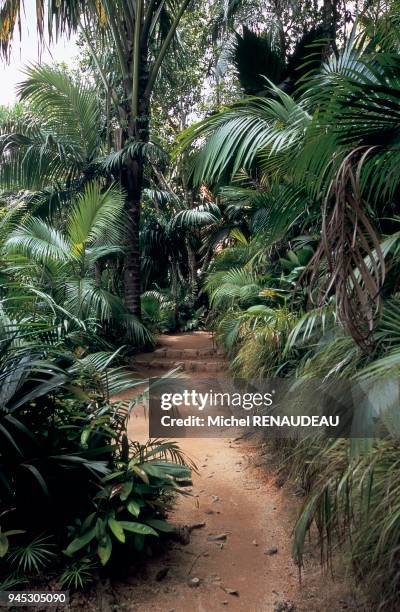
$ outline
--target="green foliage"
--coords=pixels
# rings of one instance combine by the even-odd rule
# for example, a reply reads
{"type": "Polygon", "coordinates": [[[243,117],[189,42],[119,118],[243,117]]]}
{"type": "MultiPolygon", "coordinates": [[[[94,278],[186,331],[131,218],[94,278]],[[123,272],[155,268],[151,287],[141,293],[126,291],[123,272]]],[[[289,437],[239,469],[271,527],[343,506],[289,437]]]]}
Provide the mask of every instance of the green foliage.
{"type": "Polygon", "coordinates": [[[141,300],[141,304],[143,316],[143,320],[149,329],[155,332],[165,332],[173,329],[173,311],[174,307],[173,300],[170,295],[165,295],[157,290],[153,290],[142,293],[141,300]]]}
{"type": "Polygon", "coordinates": [[[4,558],[7,554],[9,550],[10,544],[10,537],[25,533],[24,530],[10,530],[3,532],[2,532],[0,528],[0,559],[4,558]]]}
{"type": "Polygon", "coordinates": [[[193,174],[193,183],[198,184],[203,181],[214,182],[233,178],[241,168],[250,169],[260,152],[268,152],[268,156],[290,152],[298,150],[298,146],[311,119],[302,102],[297,102],[270,82],[266,81],[271,97],[266,98],[256,97],[243,100],[213,116],[187,129],[180,137],[179,143],[183,149],[196,139],[206,139],[205,145],[198,154],[193,174]]]}
{"type": "MultiPolygon", "coordinates": [[[[305,491],[305,500],[296,525],[293,549],[294,560],[301,566],[307,547],[307,536],[317,527],[322,560],[328,565],[338,545],[346,545],[356,575],[371,586],[370,593],[378,609],[393,609],[397,604],[399,529],[398,493],[399,423],[398,419],[399,323],[397,226],[398,180],[393,166],[398,165],[397,100],[399,95],[398,26],[390,22],[391,34],[386,40],[369,22],[366,33],[356,34],[356,27],[346,43],[326,57],[322,66],[299,67],[301,79],[291,96],[271,86],[256,98],[247,98],[190,127],[181,137],[181,147],[194,143],[197,149],[192,172],[193,184],[205,181],[220,195],[224,221],[219,233],[218,251],[205,282],[211,306],[210,317],[218,339],[230,356],[232,373],[241,378],[279,376],[300,378],[305,389],[311,379],[348,379],[362,386],[365,397],[358,410],[365,426],[379,415],[383,421],[380,439],[331,440],[314,436],[274,445],[286,469],[305,491]]],[[[240,44],[269,46],[263,39],[246,31],[240,44]]],[[[252,71],[242,67],[243,80],[254,81],[252,71]]]]}
{"type": "Polygon", "coordinates": [[[59,579],[60,586],[63,588],[72,589],[72,588],[76,590],[84,588],[86,585],[94,580],[94,573],[97,568],[97,563],[89,558],[83,558],[72,562],[70,565],[69,564],[62,574],[59,579]]]}
{"type": "MultiPolygon", "coordinates": [[[[34,286],[36,291],[41,290],[52,298],[57,306],[82,321],[97,320],[110,329],[124,329],[128,337],[138,345],[151,341],[150,336],[143,324],[128,311],[119,295],[110,290],[113,283],[111,262],[123,254],[123,245],[125,238],[125,225],[123,219],[123,195],[115,185],[104,190],[98,181],[87,184],[82,194],[77,197],[68,215],[64,232],[42,219],[30,216],[16,227],[7,228],[3,250],[6,255],[7,266],[5,272],[9,279],[15,278],[22,279],[25,291],[34,286]]],[[[17,295],[14,302],[10,300],[8,308],[19,306],[19,299],[17,295]]]]}
{"type": "MultiPolygon", "coordinates": [[[[398,219],[399,62],[398,8],[359,3],[362,21],[349,31],[355,3],[344,3],[343,16],[326,3],[274,3],[248,0],[216,1],[188,12],[188,0],[144,3],[142,18],[123,0],[67,0],[48,4],[50,36],[80,28],[85,79],[47,65],[28,67],[19,89],[21,105],[10,111],[0,110],[0,184],[2,188],[0,218],[1,263],[0,268],[0,580],[3,590],[22,584],[56,564],[61,586],[81,589],[102,569],[131,559],[172,529],[165,517],[173,499],[190,481],[191,464],[171,441],[151,441],[144,445],[127,440],[127,418],[137,399],[132,390],[143,384],[125,368],[124,357],[129,348],[151,343],[150,333],[201,328],[205,314],[232,359],[232,372],[240,377],[297,376],[305,380],[350,378],[363,385],[369,402],[380,415],[386,408],[385,439],[366,443],[311,439],[290,442],[280,449],[307,493],[295,532],[294,556],[301,565],[307,535],[315,522],[326,562],[337,542],[349,541],[356,574],[371,582],[385,610],[395,606],[398,587],[398,428],[395,394],[373,395],[372,384],[399,374],[398,219]],[[129,287],[141,296],[142,321],[131,314],[122,295],[132,271],[139,273],[138,249],[123,261],[140,230],[141,281],[129,287]],[[111,402],[112,395],[130,390],[130,402],[111,402]],[[178,139],[178,156],[168,157],[173,138],[185,127],[178,139]],[[238,78],[247,98],[237,101],[238,78]],[[193,117],[206,118],[187,128],[193,117]],[[146,63],[139,53],[148,48],[146,63]]],[[[7,56],[23,2],[6,0],[0,9],[1,51],[7,56]]],[[[45,35],[43,2],[38,2],[37,22],[40,39],[45,35]]]]}
{"type": "Polygon", "coordinates": [[[209,281],[209,286],[218,284],[217,288],[212,293],[210,299],[211,305],[217,308],[232,305],[235,301],[240,305],[244,305],[253,302],[257,297],[261,290],[260,281],[253,272],[244,269],[232,268],[227,273],[219,274],[216,278],[211,277],[209,281]]]}
{"type": "Polygon", "coordinates": [[[99,137],[100,119],[98,106],[94,89],[81,81],[76,80],[62,69],[42,65],[27,68],[25,72],[26,80],[21,83],[18,90],[20,98],[25,102],[28,110],[24,110],[21,116],[14,114],[1,125],[0,150],[1,161],[0,172],[0,183],[3,188],[39,190],[64,182],[69,184],[80,179],[84,173],[89,172],[89,166],[100,153],[101,141],[99,137]]]}
{"type": "MultiPolygon", "coordinates": [[[[293,554],[300,562],[304,553],[306,535],[311,524],[315,521],[319,531],[324,559],[328,563],[331,547],[337,537],[350,543],[350,552],[355,572],[360,579],[367,580],[371,592],[377,600],[377,609],[391,609],[397,600],[397,551],[399,544],[398,477],[398,439],[389,439],[372,444],[369,450],[354,455],[350,442],[343,440],[337,440],[314,450],[311,454],[304,478],[309,493],[296,526],[293,554]]],[[[307,445],[311,451],[311,441],[307,441],[307,445]]]]}
{"type": "Polygon", "coordinates": [[[236,34],[236,38],[233,55],[233,61],[236,66],[240,83],[245,93],[249,95],[257,95],[263,92],[267,95],[266,86],[266,78],[287,92],[292,92],[296,82],[301,80],[311,70],[318,70],[329,43],[323,27],[316,27],[305,33],[297,43],[292,55],[285,57],[285,50],[282,46],[282,37],[278,38],[270,32],[264,32],[258,34],[244,26],[242,35],[236,34]]]}
{"type": "Polygon", "coordinates": [[[169,525],[163,521],[173,495],[190,482],[190,465],[174,443],[154,440],[144,445],[128,441],[126,434],[130,410],[135,400],[110,403],[110,394],[130,390],[133,396],[135,386],[144,384],[121,366],[112,367],[112,362],[119,358],[120,350],[111,354],[103,351],[78,357],[67,349],[68,336],[52,345],[51,326],[12,322],[3,315],[0,354],[1,403],[0,430],[2,453],[0,457],[0,511],[2,515],[0,576],[5,576],[10,569],[15,572],[17,582],[43,572],[65,550],[67,555],[75,558],[59,578],[64,585],[82,587],[93,575],[95,569],[94,554],[104,566],[109,560],[116,544],[126,544],[133,555],[141,550],[141,538],[169,531],[169,525]]]}
{"type": "Polygon", "coordinates": [[[103,566],[108,563],[118,543],[132,546],[138,550],[142,550],[145,537],[149,536],[158,537],[159,533],[174,531],[172,527],[163,519],[163,497],[166,501],[168,494],[178,492],[182,486],[190,483],[190,469],[184,465],[184,459],[177,446],[171,442],[153,440],[146,445],[132,444],[128,458],[123,462],[118,462],[118,471],[107,475],[104,480],[104,485],[97,495],[96,510],[85,518],[81,525],[75,531],[75,536],[66,549],[65,554],[70,557],[79,554],[96,554],[103,566]]]}
{"type": "Polygon", "coordinates": [[[60,578],[62,584],[79,589],[96,576],[95,554],[101,564],[107,564],[116,541],[122,547],[124,537],[119,528],[128,534],[125,555],[139,555],[141,538],[166,532],[170,527],[163,521],[173,493],[179,492],[190,480],[190,470],[176,445],[162,441],[139,445],[128,441],[126,432],[130,412],[138,398],[135,388],[144,385],[124,365],[124,346],[111,352],[106,341],[101,339],[95,323],[102,311],[95,309],[86,321],[81,318],[83,311],[61,301],[63,283],[71,282],[72,274],[90,274],[92,261],[97,262],[103,251],[112,249],[108,239],[117,240],[122,228],[118,223],[118,213],[121,209],[121,197],[115,187],[104,191],[97,186],[89,186],[73,208],[63,234],[41,220],[31,217],[11,234],[7,244],[7,266],[0,309],[0,435],[2,451],[0,455],[0,577],[8,589],[31,580],[34,575],[52,571],[53,561],[59,574],[67,565],[60,578]],[[87,551],[72,542],[82,536],[87,537],[91,515],[95,516],[98,532],[96,547],[87,551]],[[123,391],[127,400],[111,402],[110,397],[123,391]],[[68,561],[62,550],[68,550],[75,559],[68,561]],[[123,504],[123,490],[127,495],[123,504]]]}
{"type": "Polygon", "coordinates": [[[38,573],[51,563],[53,558],[55,557],[54,546],[49,537],[39,536],[33,540],[22,546],[15,547],[9,556],[8,560],[20,573],[25,574],[38,573]]]}
{"type": "Polygon", "coordinates": [[[270,36],[265,33],[258,35],[244,26],[242,35],[236,34],[236,38],[233,59],[238,72],[238,76],[242,87],[246,94],[253,95],[257,94],[265,88],[265,81],[262,77],[266,77],[276,84],[281,83],[285,68],[285,63],[280,48],[274,48],[270,36]]]}

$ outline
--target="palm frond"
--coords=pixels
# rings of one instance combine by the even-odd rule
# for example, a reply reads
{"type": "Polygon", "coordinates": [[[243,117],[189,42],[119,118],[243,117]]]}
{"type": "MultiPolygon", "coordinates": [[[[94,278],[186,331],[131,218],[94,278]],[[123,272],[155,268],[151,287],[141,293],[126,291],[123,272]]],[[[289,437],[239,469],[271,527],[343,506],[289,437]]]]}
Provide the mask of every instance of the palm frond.
{"type": "Polygon", "coordinates": [[[328,329],[334,326],[336,322],[336,312],[334,304],[320,308],[307,311],[299,320],[290,332],[284,352],[285,354],[300,344],[309,343],[311,339],[319,340],[320,335],[324,336],[328,329]]]}
{"type": "Polygon", "coordinates": [[[220,285],[213,292],[211,296],[211,304],[215,307],[219,307],[225,305],[231,305],[235,302],[244,303],[251,301],[258,297],[261,287],[259,278],[253,273],[245,269],[233,268],[226,272],[220,276],[220,285]]]}
{"type": "Polygon", "coordinates": [[[219,207],[215,204],[208,203],[206,204],[200,205],[195,208],[179,211],[169,223],[170,230],[197,228],[209,225],[215,223],[220,219],[221,215],[219,207]]]}
{"type": "Polygon", "coordinates": [[[26,78],[17,88],[20,99],[28,101],[34,113],[43,118],[45,129],[51,133],[56,134],[59,141],[69,145],[81,162],[91,160],[98,149],[99,108],[97,102],[95,91],[88,84],[81,81],[76,81],[62,69],[51,67],[47,65],[31,66],[25,69],[26,78]]]}
{"type": "Polygon", "coordinates": [[[79,245],[83,248],[90,245],[97,246],[120,245],[123,241],[125,223],[122,217],[124,202],[124,197],[119,188],[113,185],[104,191],[99,182],[93,181],[85,187],[84,192],[78,196],[69,216],[68,225],[68,232],[70,243],[79,249],[79,245]]]}
{"type": "Polygon", "coordinates": [[[259,154],[264,151],[265,155],[271,155],[291,149],[299,144],[310,121],[310,117],[301,104],[296,102],[287,94],[270,84],[270,89],[275,98],[251,98],[241,101],[229,108],[187,129],[181,136],[179,142],[180,147],[184,148],[199,139],[206,142],[196,157],[193,173],[194,184],[199,184],[205,181],[215,182],[225,177],[229,180],[242,168],[249,168],[259,154]]]}
{"type": "Polygon", "coordinates": [[[6,252],[10,254],[16,253],[24,255],[38,262],[45,264],[51,260],[62,262],[66,262],[70,260],[70,254],[69,245],[60,232],[50,226],[44,221],[40,219],[32,217],[23,225],[14,230],[6,240],[4,247],[6,252]]]}

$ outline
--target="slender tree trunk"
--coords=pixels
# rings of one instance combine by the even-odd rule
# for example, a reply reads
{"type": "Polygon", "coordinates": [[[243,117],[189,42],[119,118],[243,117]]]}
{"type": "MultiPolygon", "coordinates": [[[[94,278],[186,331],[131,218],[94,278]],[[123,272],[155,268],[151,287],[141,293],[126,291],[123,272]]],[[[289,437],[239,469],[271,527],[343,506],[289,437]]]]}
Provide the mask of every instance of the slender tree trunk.
{"type": "Polygon", "coordinates": [[[122,175],[122,182],[126,195],[126,210],[128,230],[128,242],[125,260],[124,278],[125,290],[125,303],[131,313],[140,318],[141,314],[140,298],[141,294],[141,264],[139,239],[140,233],[140,207],[143,184],[143,163],[136,158],[130,158],[126,163],[122,175]]]}
{"type": "Polygon", "coordinates": [[[198,289],[197,266],[197,262],[196,258],[195,253],[190,243],[189,239],[186,240],[186,245],[188,257],[188,262],[190,278],[190,297],[193,304],[194,305],[197,299],[198,295],[198,289]]]}
{"type": "Polygon", "coordinates": [[[151,33],[153,18],[160,18],[156,14],[161,4],[160,0],[153,0],[146,5],[142,0],[131,0],[135,7],[134,31],[129,46],[129,57],[127,61],[121,56],[121,66],[124,66],[123,75],[125,100],[120,106],[123,134],[122,145],[137,143],[139,150],[127,158],[121,173],[121,181],[126,193],[126,209],[129,233],[124,272],[125,296],[125,303],[130,312],[138,317],[141,316],[140,296],[141,292],[140,247],[139,241],[141,200],[144,177],[144,156],[139,145],[149,143],[150,99],[159,70],[175,34],[180,21],[191,0],[183,0],[153,64],[149,70],[149,38],[151,33]]]}
{"type": "Polygon", "coordinates": [[[281,16],[282,14],[282,4],[280,0],[274,0],[273,4],[274,8],[275,16],[274,18],[277,24],[281,51],[284,57],[286,57],[287,50],[286,45],[286,38],[282,20],[281,16]]]}
{"type": "Polygon", "coordinates": [[[323,25],[325,34],[330,40],[334,49],[336,46],[336,35],[338,24],[339,17],[338,8],[339,0],[323,0],[322,13],[323,25]]]}
{"type": "Polygon", "coordinates": [[[171,285],[174,303],[174,324],[176,330],[179,324],[179,284],[177,264],[171,261],[171,285]]]}
{"type": "Polygon", "coordinates": [[[202,281],[207,272],[211,262],[213,255],[213,249],[210,247],[207,251],[205,257],[204,257],[200,272],[200,277],[201,281],[202,281]]]}
{"type": "MultiPolygon", "coordinates": [[[[140,150],[133,155],[128,156],[125,162],[121,177],[126,196],[125,208],[127,217],[128,229],[128,242],[125,260],[124,278],[125,292],[125,303],[130,312],[139,318],[141,317],[141,264],[140,241],[140,223],[141,201],[144,182],[144,158],[140,150]]],[[[147,41],[141,46],[137,92],[138,99],[137,108],[132,107],[132,97],[133,85],[132,81],[127,81],[125,85],[126,99],[126,111],[128,127],[126,131],[124,140],[130,142],[134,141],[140,145],[149,142],[150,104],[144,93],[148,82],[148,58],[147,41]]]]}

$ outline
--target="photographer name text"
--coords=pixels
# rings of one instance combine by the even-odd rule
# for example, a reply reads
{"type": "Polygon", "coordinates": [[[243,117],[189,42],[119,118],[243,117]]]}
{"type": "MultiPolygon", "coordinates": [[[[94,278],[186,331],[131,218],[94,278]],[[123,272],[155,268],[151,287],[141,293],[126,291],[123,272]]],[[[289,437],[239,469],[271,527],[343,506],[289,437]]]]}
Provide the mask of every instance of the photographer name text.
{"type": "Polygon", "coordinates": [[[163,415],[160,420],[162,427],[339,427],[339,416],[319,416],[315,415],[311,416],[306,415],[292,416],[252,415],[248,415],[241,417],[216,415],[204,417],[190,415],[185,417],[173,417],[169,415],[163,415]]]}

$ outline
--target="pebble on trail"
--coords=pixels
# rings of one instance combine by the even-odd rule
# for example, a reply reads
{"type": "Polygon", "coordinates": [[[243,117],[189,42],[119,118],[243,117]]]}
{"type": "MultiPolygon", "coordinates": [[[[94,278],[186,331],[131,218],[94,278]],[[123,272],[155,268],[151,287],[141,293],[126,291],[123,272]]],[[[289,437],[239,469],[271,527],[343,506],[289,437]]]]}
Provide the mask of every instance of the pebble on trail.
{"type": "Polygon", "coordinates": [[[223,533],[221,534],[213,535],[209,535],[207,538],[208,541],[216,542],[220,541],[224,541],[227,539],[227,535],[229,534],[223,533]]]}

